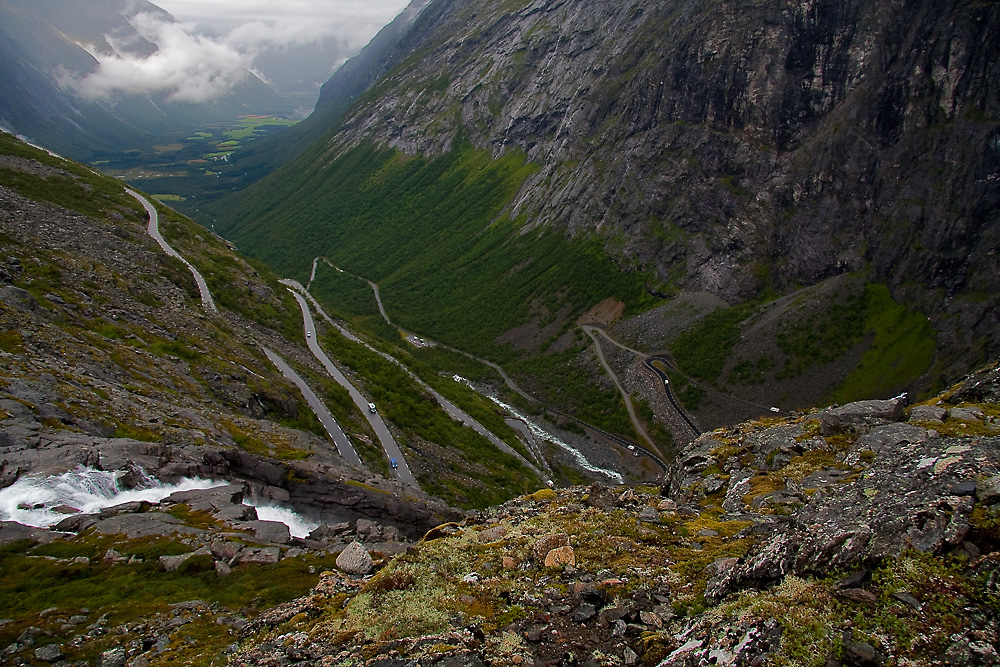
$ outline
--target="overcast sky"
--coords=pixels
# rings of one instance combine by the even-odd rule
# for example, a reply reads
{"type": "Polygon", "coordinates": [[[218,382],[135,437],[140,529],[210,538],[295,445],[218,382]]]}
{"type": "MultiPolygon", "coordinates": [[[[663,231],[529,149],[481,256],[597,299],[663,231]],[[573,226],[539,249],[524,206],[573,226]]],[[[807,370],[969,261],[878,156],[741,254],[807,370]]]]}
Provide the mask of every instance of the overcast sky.
{"type": "Polygon", "coordinates": [[[378,30],[389,22],[408,4],[408,0],[152,0],[155,4],[166,10],[182,21],[200,22],[230,31],[236,26],[257,23],[274,26],[287,35],[296,27],[307,37],[320,33],[335,34],[352,40],[358,48],[364,46],[378,30]]]}
{"type": "Polygon", "coordinates": [[[145,38],[159,46],[156,53],[145,57],[129,53],[128,42],[119,42],[114,35],[105,36],[117,53],[110,55],[84,45],[101,64],[96,72],[68,82],[79,94],[91,99],[112,97],[119,93],[147,94],[159,91],[168,92],[173,100],[203,102],[225,93],[250,69],[266,80],[266,76],[254,63],[263,54],[334,38],[337,52],[347,56],[357,52],[407,5],[409,0],[152,0],[177,19],[179,23],[165,23],[155,14],[127,14],[133,27],[145,38]]]}

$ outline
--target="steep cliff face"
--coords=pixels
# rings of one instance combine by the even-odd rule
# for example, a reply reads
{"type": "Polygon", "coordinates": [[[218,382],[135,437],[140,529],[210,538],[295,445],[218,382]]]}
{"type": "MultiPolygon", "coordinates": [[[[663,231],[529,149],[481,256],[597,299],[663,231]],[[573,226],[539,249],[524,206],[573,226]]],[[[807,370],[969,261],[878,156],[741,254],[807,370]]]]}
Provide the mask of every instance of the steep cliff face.
{"type": "Polygon", "coordinates": [[[497,155],[517,149],[542,168],[521,189],[511,212],[536,225],[558,225],[575,235],[597,234],[623,270],[647,272],[654,292],[681,288],[709,290],[731,302],[746,299],[769,286],[780,290],[860,270],[933,318],[943,349],[973,357],[997,348],[997,221],[1000,217],[1000,114],[997,71],[1000,53],[1000,7],[995,3],[943,2],[689,2],[537,0],[495,3],[441,0],[428,4],[400,46],[410,57],[372,88],[330,142],[339,149],[370,139],[410,153],[441,154],[460,137],[497,155]]]}

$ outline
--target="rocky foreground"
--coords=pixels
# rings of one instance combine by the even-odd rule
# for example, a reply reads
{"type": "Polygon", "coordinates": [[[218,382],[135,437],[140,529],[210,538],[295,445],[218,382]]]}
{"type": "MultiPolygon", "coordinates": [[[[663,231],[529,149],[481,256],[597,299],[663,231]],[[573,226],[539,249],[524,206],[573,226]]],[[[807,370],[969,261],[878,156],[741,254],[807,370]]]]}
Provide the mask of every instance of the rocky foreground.
{"type": "MultiPolygon", "coordinates": [[[[244,496],[304,498],[295,486],[310,487],[307,477],[290,476],[279,486],[241,483],[173,494],[159,503],[128,503],[93,514],[72,513],[49,531],[7,523],[0,526],[0,636],[5,663],[147,667],[151,665],[492,665],[1000,665],[1000,363],[930,401],[906,407],[905,400],[867,401],[749,423],[703,435],[680,453],[659,487],[578,487],[543,491],[433,527],[418,539],[415,514],[373,521],[360,515],[322,524],[306,538],[291,537],[284,524],[260,520],[244,496]]],[[[353,483],[363,496],[388,495],[353,483]]],[[[121,481],[139,474],[125,465],[121,481]]]]}
{"type": "Polygon", "coordinates": [[[996,665],[1000,661],[1000,367],[994,365],[929,403],[905,408],[903,399],[854,403],[782,419],[762,420],[704,435],[681,453],[660,488],[607,488],[599,485],[540,492],[436,529],[369,578],[353,578],[336,571],[325,572],[309,596],[275,609],[245,631],[232,665],[662,665],[996,665]]]}
{"type": "MultiPolygon", "coordinates": [[[[33,595],[49,602],[36,616],[0,619],[0,634],[20,629],[13,642],[2,645],[4,664],[52,663],[107,666],[164,664],[183,658],[202,663],[206,649],[245,629],[260,612],[287,596],[287,579],[307,577],[313,583],[315,573],[330,566],[358,576],[368,575],[389,557],[405,551],[408,539],[395,524],[363,518],[318,525],[307,537],[293,537],[286,523],[259,519],[256,507],[244,503],[255,489],[247,483],[175,492],[158,503],[131,500],[87,515],[65,506],[66,518],[47,529],[0,521],[0,571],[5,587],[45,587],[46,580],[55,579],[51,591],[33,590],[33,595]],[[226,589],[244,587],[250,580],[258,590],[235,608],[224,603],[234,595],[226,589]],[[66,579],[87,581],[122,600],[102,602],[99,594],[74,588],[66,579]],[[208,600],[188,599],[182,594],[192,578],[208,600]],[[136,595],[135,576],[150,579],[150,591],[136,595]],[[201,626],[197,641],[191,638],[192,629],[201,626]],[[205,637],[205,626],[218,628],[205,637]],[[285,589],[274,597],[268,589],[285,589]]],[[[120,480],[126,486],[130,475],[144,471],[122,470],[120,480]]],[[[19,611],[9,600],[5,615],[19,611]]]]}

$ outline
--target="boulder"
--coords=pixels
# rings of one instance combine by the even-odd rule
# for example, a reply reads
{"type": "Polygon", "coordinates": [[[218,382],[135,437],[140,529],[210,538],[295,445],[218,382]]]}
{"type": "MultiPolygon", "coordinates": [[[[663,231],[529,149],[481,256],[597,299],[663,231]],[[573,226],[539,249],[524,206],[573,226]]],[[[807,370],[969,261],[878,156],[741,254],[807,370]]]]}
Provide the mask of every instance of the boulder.
{"type": "Polygon", "coordinates": [[[99,517],[102,519],[125,514],[144,513],[153,505],[147,501],[141,500],[122,503],[110,507],[102,508],[99,512],[99,517]]]}
{"type": "Polygon", "coordinates": [[[509,529],[503,525],[496,525],[479,533],[478,538],[478,542],[485,544],[499,541],[507,535],[509,529]]]}
{"type": "Polygon", "coordinates": [[[127,562],[128,558],[113,548],[109,548],[103,556],[103,561],[115,564],[118,563],[127,562]]]}
{"type": "Polygon", "coordinates": [[[279,562],[281,555],[279,547],[271,547],[249,548],[243,548],[239,555],[239,562],[253,564],[275,564],[279,562]]]}
{"type": "Polygon", "coordinates": [[[897,398],[886,400],[868,400],[851,403],[841,406],[827,409],[821,412],[819,417],[822,435],[827,436],[848,432],[857,432],[869,429],[875,426],[888,423],[901,421],[903,417],[904,405],[904,398],[897,398]]]}
{"type": "Polygon", "coordinates": [[[375,522],[368,519],[360,518],[356,520],[356,531],[359,536],[367,536],[378,533],[378,524],[375,522]]]}
{"type": "Polygon", "coordinates": [[[35,649],[34,654],[36,659],[43,662],[52,663],[62,660],[64,656],[60,646],[56,644],[49,644],[35,649]]]}
{"type": "Polygon", "coordinates": [[[366,576],[374,570],[374,562],[369,553],[361,543],[354,541],[343,550],[336,560],[336,566],[342,571],[348,574],[360,576],[366,576]]]}
{"type": "Polygon", "coordinates": [[[1000,502],[1000,475],[996,475],[978,482],[976,488],[976,496],[978,501],[985,505],[992,505],[1000,502]]]}
{"type": "Polygon", "coordinates": [[[958,407],[952,408],[947,412],[949,417],[960,421],[973,423],[976,422],[981,422],[983,418],[983,414],[982,410],[976,407],[958,407]]]}
{"type": "Polygon", "coordinates": [[[52,531],[67,532],[77,533],[95,524],[96,520],[96,515],[84,514],[73,515],[61,520],[52,527],[52,531]]]}
{"type": "Polygon", "coordinates": [[[212,515],[218,520],[230,523],[240,521],[256,521],[258,518],[256,508],[252,506],[241,504],[231,504],[219,508],[212,511],[212,515]]]}
{"type": "Polygon", "coordinates": [[[843,642],[844,664],[860,667],[880,667],[885,664],[885,657],[870,644],[864,641],[858,642],[848,640],[843,642]]]}
{"type": "Polygon", "coordinates": [[[187,561],[194,556],[207,555],[211,553],[206,547],[202,548],[194,552],[170,556],[165,555],[159,557],[159,562],[166,572],[175,572],[187,561]]]}
{"type": "Polygon", "coordinates": [[[570,546],[569,535],[563,532],[558,534],[551,534],[543,537],[537,541],[533,547],[533,554],[536,561],[543,562],[550,551],[557,548],[570,546]]]}
{"type": "Polygon", "coordinates": [[[548,551],[544,559],[544,567],[559,567],[567,565],[575,565],[575,553],[572,547],[567,545],[555,548],[548,551]]]}
{"type": "Polygon", "coordinates": [[[205,530],[185,525],[182,520],[163,512],[148,512],[137,514],[124,514],[96,521],[96,530],[103,534],[122,534],[132,539],[156,536],[165,536],[177,533],[181,534],[196,535],[205,534],[205,530]]]}
{"type": "Polygon", "coordinates": [[[8,285],[0,287],[0,301],[8,305],[21,310],[31,312],[36,312],[38,307],[34,296],[24,289],[8,285]]]}
{"type": "Polygon", "coordinates": [[[220,541],[216,541],[211,544],[211,550],[214,558],[221,561],[232,562],[243,548],[242,544],[237,542],[229,541],[224,542],[220,541]]]}
{"type": "Polygon", "coordinates": [[[30,540],[36,542],[49,542],[60,536],[56,533],[43,529],[30,527],[16,522],[0,521],[0,545],[23,540],[30,540]]]}
{"type": "Polygon", "coordinates": [[[594,605],[589,603],[580,604],[573,614],[573,620],[578,623],[583,623],[593,618],[598,613],[594,605]]]}
{"type": "Polygon", "coordinates": [[[246,490],[245,484],[232,484],[208,489],[197,489],[175,492],[162,501],[163,504],[187,504],[193,509],[211,511],[229,505],[242,505],[246,490]]]}
{"type": "Polygon", "coordinates": [[[926,421],[943,422],[947,412],[945,408],[935,406],[921,405],[917,405],[910,410],[909,421],[926,421]]]}
{"type": "Polygon", "coordinates": [[[638,521],[644,523],[659,524],[661,520],[659,513],[655,508],[650,507],[643,507],[638,516],[638,521]]]}
{"type": "Polygon", "coordinates": [[[118,647],[101,653],[97,661],[97,667],[124,667],[127,661],[127,654],[125,648],[118,647]]]}
{"type": "Polygon", "coordinates": [[[286,524],[275,521],[254,520],[238,524],[239,529],[253,531],[256,540],[262,542],[272,544],[289,544],[291,539],[289,528],[286,524]]]}

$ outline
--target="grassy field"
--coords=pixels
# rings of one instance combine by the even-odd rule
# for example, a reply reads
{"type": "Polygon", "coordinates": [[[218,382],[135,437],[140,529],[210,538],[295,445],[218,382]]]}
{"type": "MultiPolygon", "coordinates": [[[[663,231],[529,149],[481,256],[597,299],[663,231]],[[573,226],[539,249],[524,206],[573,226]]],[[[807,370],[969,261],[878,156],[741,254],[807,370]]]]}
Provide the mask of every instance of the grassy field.
{"type": "Polygon", "coordinates": [[[194,132],[162,138],[160,143],[144,149],[98,155],[93,164],[109,175],[122,178],[134,186],[151,193],[160,201],[168,202],[183,212],[190,214],[198,210],[198,205],[217,188],[218,170],[227,163],[230,154],[255,140],[294,125],[297,121],[285,118],[253,115],[238,117],[229,122],[206,127],[194,132]]]}

